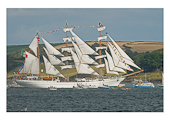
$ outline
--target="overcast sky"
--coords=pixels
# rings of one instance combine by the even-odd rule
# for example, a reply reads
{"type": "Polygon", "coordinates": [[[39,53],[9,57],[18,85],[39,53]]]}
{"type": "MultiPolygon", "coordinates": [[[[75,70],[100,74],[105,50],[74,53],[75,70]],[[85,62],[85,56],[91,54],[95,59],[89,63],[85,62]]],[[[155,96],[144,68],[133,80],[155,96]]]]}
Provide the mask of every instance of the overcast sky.
{"type": "Polygon", "coordinates": [[[103,36],[107,31],[111,37],[116,41],[142,41],[163,42],[163,8],[149,8],[151,9],[143,8],[97,8],[67,8],[69,9],[63,8],[43,8],[45,9],[39,8],[35,9],[31,8],[6,8],[7,18],[7,45],[18,45],[30,44],[34,37],[35,37],[36,31],[40,31],[40,36],[44,38],[51,43],[59,43],[63,42],[62,38],[66,36],[61,27],[65,27],[66,21],[67,21],[70,28],[72,25],[77,27],[73,31],[77,34],[85,41],[95,41],[99,37],[99,33],[95,27],[89,27],[94,26],[101,22],[106,28],[102,33],[103,36]],[[59,28],[61,29],[51,33],[46,33],[57,29],[59,28]],[[78,26],[82,26],[79,29],[78,26]],[[42,32],[46,32],[43,35],[42,32]],[[89,33],[83,34],[85,32],[89,33]]]}

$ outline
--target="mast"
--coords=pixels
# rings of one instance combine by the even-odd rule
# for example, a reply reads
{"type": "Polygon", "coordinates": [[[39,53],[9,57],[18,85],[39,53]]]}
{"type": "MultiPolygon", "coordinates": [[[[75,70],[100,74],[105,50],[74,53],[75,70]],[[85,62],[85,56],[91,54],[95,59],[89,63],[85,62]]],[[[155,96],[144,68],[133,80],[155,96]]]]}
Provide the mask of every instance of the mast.
{"type": "MultiPolygon", "coordinates": [[[[105,25],[103,28],[103,24],[99,23],[99,28],[96,29],[99,31],[100,35],[100,37],[98,37],[99,45],[99,56],[103,55],[101,53],[101,46],[102,48],[101,44],[101,40],[104,39],[106,40],[107,36],[102,36],[101,34],[101,30],[102,32],[105,28],[105,25]]],[[[102,68],[101,69],[100,67],[99,72],[100,70],[99,75],[102,76],[102,68]]],[[[101,65],[102,63],[102,59],[100,58],[99,64],[101,65]]]]}
{"type": "Polygon", "coordinates": [[[41,74],[40,67],[40,59],[39,46],[39,40],[38,31],[37,34],[37,41],[38,49],[38,53],[39,65],[39,79],[41,74]]]}
{"type": "MultiPolygon", "coordinates": [[[[102,75],[102,68],[100,68],[100,73],[99,73],[101,77],[102,75]]],[[[99,47],[101,47],[101,39],[99,42],[99,47]]],[[[99,55],[101,56],[101,48],[99,51],[99,55]]],[[[100,59],[100,64],[102,64],[102,59],[100,59]]],[[[100,32],[100,38],[101,36],[101,30],[100,32]]]]}
{"type": "MultiPolygon", "coordinates": [[[[69,81],[68,69],[66,69],[67,77],[67,81],[69,81]]],[[[66,42],[66,48],[68,48],[68,39],[66,42]]],[[[66,38],[68,38],[68,31],[66,31],[66,38]]],[[[68,56],[68,52],[66,52],[66,58],[68,56]]],[[[68,59],[66,62],[66,65],[68,65],[68,59]]],[[[67,22],[66,24],[66,29],[67,27],[67,22]]]]}

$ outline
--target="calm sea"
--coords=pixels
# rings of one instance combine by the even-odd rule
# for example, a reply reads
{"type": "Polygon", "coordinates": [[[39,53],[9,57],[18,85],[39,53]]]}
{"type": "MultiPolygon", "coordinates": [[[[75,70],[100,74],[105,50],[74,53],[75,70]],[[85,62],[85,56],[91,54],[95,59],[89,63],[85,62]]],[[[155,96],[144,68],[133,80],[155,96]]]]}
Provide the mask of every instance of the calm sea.
{"type": "MultiPolygon", "coordinates": [[[[51,91],[47,89],[19,88],[8,88],[7,91],[7,107],[6,111],[9,112],[64,112],[163,112],[163,89],[159,87],[158,86],[156,82],[155,84],[155,88],[132,88],[128,90],[121,90],[121,88],[109,89],[58,89],[55,91],[51,91]]],[[[124,87],[132,87],[132,83],[124,83],[127,85],[124,87]]]]}

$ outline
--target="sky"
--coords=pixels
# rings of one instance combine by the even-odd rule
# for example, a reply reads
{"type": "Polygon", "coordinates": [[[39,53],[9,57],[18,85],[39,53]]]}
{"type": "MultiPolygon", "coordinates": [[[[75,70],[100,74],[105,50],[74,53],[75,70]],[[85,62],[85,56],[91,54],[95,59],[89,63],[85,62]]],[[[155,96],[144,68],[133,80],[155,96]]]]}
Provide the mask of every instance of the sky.
{"type": "MultiPolygon", "coordinates": [[[[35,36],[37,31],[40,32],[39,35],[51,43],[63,43],[62,38],[66,37],[66,33],[63,32],[62,27],[66,27],[66,21],[70,27],[75,26],[76,28],[72,30],[77,34],[78,34],[81,39],[85,41],[97,41],[97,37],[100,35],[95,26],[99,24],[99,22],[103,24],[106,28],[102,33],[102,35],[106,35],[106,31],[115,41],[126,41],[130,42],[137,41],[162,42],[163,42],[163,8],[6,8],[6,9],[7,45],[26,45],[30,44],[35,36]],[[54,31],[55,32],[49,33],[46,32],[54,31]]],[[[39,44],[43,43],[41,40],[39,44]]],[[[68,36],[71,36],[70,32],[68,36]]]]}

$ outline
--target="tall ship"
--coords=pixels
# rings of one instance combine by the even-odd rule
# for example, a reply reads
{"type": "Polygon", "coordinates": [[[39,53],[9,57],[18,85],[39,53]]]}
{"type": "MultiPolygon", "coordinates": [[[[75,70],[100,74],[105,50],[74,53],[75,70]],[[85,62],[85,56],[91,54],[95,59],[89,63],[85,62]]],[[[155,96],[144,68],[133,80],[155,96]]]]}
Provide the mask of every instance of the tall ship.
{"type": "Polygon", "coordinates": [[[19,77],[15,79],[16,82],[24,87],[41,88],[47,88],[51,86],[58,88],[75,88],[81,85],[87,88],[96,88],[104,86],[113,87],[118,87],[125,78],[127,76],[138,73],[143,71],[134,62],[117,44],[111,37],[108,33],[106,36],[102,36],[101,33],[106,27],[99,23],[99,28],[96,29],[100,32],[100,37],[97,38],[100,47],[96,47],[96,51],[94,50],[73,32],[73,28],[68,28],[68,24],[63,30],[66,34],[66,38],[63,38],[63,41],[66,42],[66,48],[62,48],[61,52],[66,52],[65,56],[51,45],[48,41],[41,37],[41,38],[45,45],[43,48],[48,58],[48,59],[44,56],[42,56],[44,61],[45,68],[46,74],[58,76],[57,79],[52,77],[53,78],[48,78],[41,76],[40,63],[39,41],[40,39],[38,33],[33,40],[29,47],[33,51],[34,55],[25,50],[22,50],[22,56],[26,58],[23,66],[20,70],[20,73],[24,73],[28,75],[24,77],[19,77]],[[95,76],[90,78],[76,78],[75,81],[69,81],[69,74],[68,69],[76,69],[77,74],[87,74],[95,76]],[[60,65],[61,69],[62,70],[66,69],[66,76],[62,75],[55,67],[55,65],[60,65]],[[112,41],[107,43],[107,46],[101,46],[101,40],[106,39],[108,38],[112,41]],[[141,71],[134,72],[130,66],[133,66],[141,71]],[[100,70],[98,74],[91,66],[92,64],[95,68],[100,70]],[[103,76],[103,68],[105,68],[107,76],[103,76]],[[71,42],[73,47],[68,47],[68,42],[71,42]],[[126,70],[133,72],[131,74],[126,74],[126,70]],[[72,37],[68,37],[68,32],[71,32],[72,37]],[[69,61],[73,61],[74,64],[69,64],[68,60],[69,61]],[[62,81],[58,78],[64,78],[66,81],[62,81]],[[103,49],[104,51],[104,55],[100,54],[103,49]],[[95,60],[89,56],[94,55],[95,60]],[[102,59],[104,59],[104,63],[102,63],[102,59]],[[95,62],[99,59],[99,63],[95,62]],[[123,73],[127,75],[124,75],[122,76],[123,73]],[[96,52],[99,51],[99,53],[96,52]]]}

